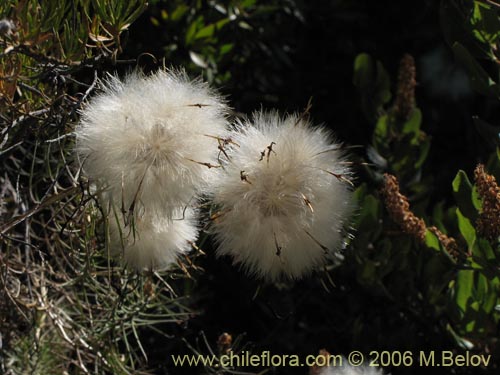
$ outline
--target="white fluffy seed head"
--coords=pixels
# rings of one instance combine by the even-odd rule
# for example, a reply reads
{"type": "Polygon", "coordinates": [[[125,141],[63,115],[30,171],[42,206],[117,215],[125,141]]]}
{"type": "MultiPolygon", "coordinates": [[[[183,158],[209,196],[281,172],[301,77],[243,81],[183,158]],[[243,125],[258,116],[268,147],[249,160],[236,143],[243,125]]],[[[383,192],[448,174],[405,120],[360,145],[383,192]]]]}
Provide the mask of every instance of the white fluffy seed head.
{"type": "Polygon", "coordinates": [[[343,240],[343,229],[352,208],[349,182],[350,172],[344,161],[339,144],[333,143],[331,134],[322,127],[313,127],[305,120],[295,115],[282,119],[275,113],[256,113],[250,121],[236,124],[236,129],[231,135],[231,148],[228,152],[229,159],[223,169],[219,170],[218,182],[213,188],[213,200],[219,212],[213,222],[213,230],[218,244],[217,255],[231,255],[236,263],[241,264],[248,272],[269,280],[276,280],[282,277],[298,278],[324,264],[328,256],[336,256],[343,240]]]}
{"type": "Polygon", "coordinates": [[[171,219],[157,215],[145,215],[126,219],[119,213],[109,215],[109,233],[111,254],[120,258],[124,264],[133,269],[141,270],[146,269],[164,269],[175,263],[179,255],[189,252],[197,239],[198,233],[196,214],[192,209],[188,208],[184,210],[180,209],[174,211],[175,216],[171,219]]]}
{"type": "Polygon", "coordinates": [[[154,211],[170,217],[174,209],[187,205],[198,193],[203,191],[212,177],[213,170],[207,166],[218,165],[218,137],[223,138],[226,132],[226,118],[227,108],[222,98],[200,80],[190,81],[184,72],[161,70],[150,76],[135,72],[122,81],[112,75],[103,85],[102,92],[93,98],[81,112],[81,120],[76,130],[76,150],[85,173],[102,188],[106,190],[113,201],[128,211],[133,204],[136,210],[142,210],[149,215],[154,211]]]}

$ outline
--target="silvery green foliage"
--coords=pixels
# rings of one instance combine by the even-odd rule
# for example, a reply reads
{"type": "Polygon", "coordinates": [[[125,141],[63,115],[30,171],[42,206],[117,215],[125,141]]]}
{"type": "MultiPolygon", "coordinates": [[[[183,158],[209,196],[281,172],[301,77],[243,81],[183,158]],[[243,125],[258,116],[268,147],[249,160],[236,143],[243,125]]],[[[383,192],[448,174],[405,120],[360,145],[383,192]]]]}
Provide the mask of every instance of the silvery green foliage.
{"type": "Polygon", "coordinates": [[[213,186],[212,198],[219,211],[212,228],[218,244],[217,255],[229,255],[249,273],[270,280],[276,280],[282,277],[299,278],[324,264],[328,256],[336,256],[343,241],[343,230],[351,210],[350,172],[345,163],[340,145],[334,142],[331,134],[323,127],[312,127],[309,122],[296,115],[281,118],[275,113],[256,113],[250,120],[237,124],[227,143],[229,147],[227,153],[229,159],[218,172],[217,184],[213,186]]]}

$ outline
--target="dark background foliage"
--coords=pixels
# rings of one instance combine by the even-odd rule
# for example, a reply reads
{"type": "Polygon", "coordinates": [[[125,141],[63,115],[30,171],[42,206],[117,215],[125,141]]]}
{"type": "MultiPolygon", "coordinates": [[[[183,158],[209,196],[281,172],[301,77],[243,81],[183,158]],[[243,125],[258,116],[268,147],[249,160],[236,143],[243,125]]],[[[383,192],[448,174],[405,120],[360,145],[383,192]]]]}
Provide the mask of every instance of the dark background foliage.
{"type": "MultiPolygon", "coordinates": [[[[303,110],[312,96],[311,118],[314,122],[330,127],[345,144],[364,146],[351,152],[366,160],[366,147],[370,144],[375,122],[363,114],[359,94],[353,84],[353,63],[357,55],[364,52],[381,61],[391,78],[391,91],[395,91],[399,61],[406,53],[415,57],[417,76],[416,100],[423,113],[422,129],[433,141],[423,174],[433,178],[425,202],[427,211],[438,202],[453,202],[451,184],[459,168],[471,173],[477,162],[486,160],[491,151],[474,127],[472,117],[478,113],[493,119],[498,110],[498,102],[477,94],[472,90],[466,72],[456,61],[443,33],[442,15],[444,4],[437,1],[275,1],[250,5],[241,19],[252,28],[243,28],[235,22],[216,32],[217,44],[232,44],[232,50],[213,65],[215,77],[208,75],[228,98],[236,112],[248,113],[261,108],[292,112],[303,110]]],[[[442,350],[456,347],[451,336],[443,333],[447,320],[428,301],[416,300],[413,294],[425,288],[424,267],[417,257],[406,261],[414,268],[412,276],[404,281],[405,266],[388,271],[385,280],[398,294],[395,298],[376,286],[360,285],[355,256],[346,251],[346,264],[333,274],[335,286],[326,290],[316,275],[305,281],[274,286],[264,285],[245,276],[226,259],[222,262],[213,260],[211,245],[207,243],[203,248],[210,254],[201,262],[205,272],[194,279],[192,292],[199,315],[177,336],[195,342],[202,330],[213,344],[221,333],[244,334],[246,340],[255,345],[255,351],[270,350],[274,353],[306,354],[324,347],[333,353],[347,353],[351,350],[442,350]]],[[[189,53],[204,48],[184,42],[182,29],[190,26],[158,21],[164,9],[170,14],[180,4],[157,2],[131,28],[125,53],[129,58],[148,51],[159,60],[164,56],[166,65],[187,65],[193,74],[207,74],[206,69],[194,63],[189,53]]],[[[211,6],[203,2],[190,2],[207,22],[222,18],[211,6]]],[[[422,370],[397,368],[393,373],[418,373],[422,370]]],[[[357,168],[359,182],[369,180],[362,168],[357,168]]],[[[168,350],[160,349],[156,359],[161,362],[168,350]]],[[[144,56],[144,64],[153,70],[152,59],[144,56]]],[[[303,373],[303,369],[290,369],[288,373],[303,373]]],[[[236,2],[224,2],[229,7],[236,2]]],[[[470,368],[462,373],[473,373],[470,368]]]]}
{"type": "MultiPolygon", "coordinates": [[[[314,121],[332,128],[340,139],[351,145],[365,145],[369,143],[373,129],[373,122],[367,121],[361,110],[358,96],[352,81],[353,60],[360,52],[368,53],[383,63],[395,83],[399,61],[408,52],[417,60],[417,100],[424,112],[425,131],[433,137],[432,160],[427,166],[440,181],[434,187],[441,190],[439,196],[447,192],[456,170],[462,168],[470,171],[485,154],[472,125],[472,115],[485,112],[494,117],[496,105],[473,93],[463,69],[456,63],[444,37],[440,20],[440,2],[430,0],[418,1],[336,1],[274,1],[263,4],[257,3],[243,18],[251,25],[252,30],[243,29],[237,25],[227,25],[217,33],[217,44],[233,44],[233,49],[225,57],[217,62],[217,69],[224,78],[216,81],[221,92],[225,94],[236,111],[247,113],[263,108],[292,112],[304,109],[309,98],[313,98],[312,114],[314,121]]],[[[155,3],[131,26],[125,55],[132,59],[143,53],[150,53],[158,59],[165,57],[166,66],[190,65],[194,74],[201,74],[204,69],[192,63],[189,52],[197,46],[186,45],[182,28],[176,23],[167,21],[156,26],[150,20],[165,10],[178,9],[176,1],[155,3]]],[[[198,12],[214,19],[223,18],[210,6],[202,1],[198,12]]],[[[151,69],[155,66],[147,56],[139,61],[151,69]]]]}

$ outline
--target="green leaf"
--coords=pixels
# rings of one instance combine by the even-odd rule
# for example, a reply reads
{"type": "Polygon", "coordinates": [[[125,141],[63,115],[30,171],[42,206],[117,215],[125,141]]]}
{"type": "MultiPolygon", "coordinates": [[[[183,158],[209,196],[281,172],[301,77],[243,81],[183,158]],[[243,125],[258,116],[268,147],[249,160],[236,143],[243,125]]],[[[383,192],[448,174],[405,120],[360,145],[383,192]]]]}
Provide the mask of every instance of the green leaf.
{"type": "Polygon", "coordinates": [[[210,24],[202,28],[198,31],[196,33],[194,37],[194,39],[196,39],[211,38],[216,32],[224,27],[230,20],[226,18],[214,23],[210,24]]]}
{"type": "Polygon", "coordinates": [[[124,13],[120,15],[120,24],[118,27],[120,30],[126,28],[138,18],[147,8],[147,4],[145,0],[139,0],[135,2],[129,2],[129,5],[127,9],[124,13]]]}
{"type": "Polygon", "coordinates": [[[474,283],[474,270],[462,270],[458,272],[455,284],[455,301],[461,312],[466,313],[469,302],[472,298],[473,289],[474,283]]]}
{"type": "Polygon", "coordinates": [[[239,5],[243,8],[248,8],[252,6],[256,3],[256,0],[243,0],[239,5]]]}
{"type": "Polygon", "coordinates": [[[213,36],[215,31],[215,26],[214,24],[210,24],[210,25],[204,27],[195,33],[194,38],[195,39],[209,38],[213,36]]]}
{"type": "Polygon", "coordinates": [[[389,130],[389,119],[388,115],[383,115],[379,117],[379,118],[375,126],[373,137],[373,142],[375,149],[379,152],[384,153],[387,147],[387,141],[389,130]]]}
{"type": "Polygon", "coordinates": [[[419,154],[418,158],[415,162],[414,166],[416,170],[420,169],[427,158],[428,155],[430,150],[431,145],[430,140],[426,138],[419,148],[419,154]]]}
{"type": "Polygon", "coordinates": [[[500,23],[496,9],[494,9],[489,5],[475,1],[474,4],[474,10],[471,19],[471,23],[474,28],[473,31],[473,35],[480,41],[486,44],[496,44],[500,35],[500,23]]]}
{"type": "Polygon", "coordinates": [[[458,221],[458,225],[460,232],[466,241],[469,248],[472,249],[474,246],[476,239],[476,232],[469,219],[464,216],[461,212],[459,208],[457,208],[456,211],[458,221]]]}
{"type": "Polygon", "coordinates": [[[422,118],[422,114],[420,110],[421,109],[416,108],[415,109],[412,113],[411,117],[403,124],[402,133],[405,134],[412,134],[412,140],[418,140],[418,139],[420,135],[420,129],[422,118]]]}
{"type": "Polygon", "coordinates": [[[361,102],[365,115],[371,120],[377,119],[384,105],[390,101],[391,97],[389,76],[383,66],[379,61],[374,61],[370,55],[363,53],[355,57],[354,66],[353,83],[357,88],[361,95],[361,102]]]}
{"type": "Polygon", "coordinates": [[[425,239],[425,244],[430,248],[440,251],[441,249],[439,240],[435,234],[429,230],[426,230],[425,239]]]}
{"type": "Polygon", "coordinates": [[[466,2],[466,9],[457,2],[449,1],[442,1],[440,8],[440,19],[444,37],[449,46],[453,46],[458,41],[466,46],[466,47],[472,55],[481,58],[489,58],[491,54],[491,47],[485,43],[481,43],[473,34],[473,29],[467,16],[472,12],[471,2],[466,2]]]}
{"type": "Polygon", "coordinates": [[[487,240],[481,238],[477,241],[476,245],[473,250],[473,255],[476,256],[480,257],[492,264],[492,268],[496,266],[496,256],[490,244],[487,240]]]}
{"type": "Polygon", "coordinates": [[[186,32],[185,39],[185,44],[188,46],[192,44],[197,31],[198,30],[204,27],[204,17],[200,15],[190,24],[186,32]]]}
{"type": "Polygon", "coordinates": [[[160,23],[157,18],[153,17],[150,17],[150,22],[156,27],[160,26],[160,23]]]}
{"type": "Polygon", "coordinates": [[[478,214],[478,202],[474,203],[473,197],[473,187],[466,174],[463,170],[460,169],[452,183],[454,197],[461,212],[469,219],[473,221],[477,220],[478,214]]]}
{"type": "Polygon", "coordinates": [[[228,53],[233,49],[234,45],[233,43],[226,43],[228,44],[223,44],[220,48],[219,52],[220,56],[222,56],[228,53]]]}
{"type": "Polygon", "coordinates": [[[436,225],[439,229],[443,230],[444,226],[445,227],[443,222],[444,218],[444,207],[445,203],[442,201],[434,205],[432,216],[432,220],[436,225]]]}
{"type": "Polygon", "coordinates": [[[176,21],[180,20],[189,9],[189,8],[190,7],[185,4],[181,4],[176,7],[176,8],[171,14],[170,19],[175,22],[176,21]]]}
{"type": "Polygon", "coordinates": [[[498,261],[494,251],[491,246],[487,240],[482,238],[478,238],[472,250],[472,261],[471,266],[475,269],[480,270],[482,274],[491,280],[497,278],[500,274],[497,268],[498,261]]]}
{"type": "Polygon", "coordinates": [[[484,95],[492,95],[498,98],[499,94],[499,90],[495,83],[481,66],[464,46],[457,42],[453,45],[452,49],[458,61],[460,61],[469,74],[472,86],[475,90],[484,95]]]}
{"type": "Polygon", "coordinates": [[[481,310],[488,314],[492,312],[496,304],[498,299],[497,295],[498,291],[496,289],[485,276],[479,273],[477,276],[477,279],[475,287],[475,294],[476,300],[480,302],[479,306],[481,310]]]}
{"type": "Polygon", "coordinates": [[[373,60],[370,55],[365,53],[361,53],[355,58],[354,65],[354,73],[353,82],[355,86],[362,89],[368,87],[371,83],[374,73],[373,60]]]}

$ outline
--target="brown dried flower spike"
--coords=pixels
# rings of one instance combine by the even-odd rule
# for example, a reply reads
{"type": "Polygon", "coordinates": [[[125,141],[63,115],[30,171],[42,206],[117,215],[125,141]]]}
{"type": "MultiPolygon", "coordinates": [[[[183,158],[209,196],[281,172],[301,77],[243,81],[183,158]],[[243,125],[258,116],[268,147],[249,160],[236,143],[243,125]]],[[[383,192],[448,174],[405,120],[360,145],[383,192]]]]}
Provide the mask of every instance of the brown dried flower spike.
{"type": "Polygon", "coordinates": [[[497,240],[500,235],[500,188],[497,183],[495,177],[485,172],[484,165],[478,164],[474,172],[475,176],[475,181],[478,192],[482,200],[482,210],[476,222],[476,226],[479,233],[490,240],[497,240]]]}
{"type": "Polygon", "coordinates": [[[404,122],[409,119],[415,107],[415,98],[416,76],[416,71],[414,58],[410,54],[405,54],[401,60],[398,75],[398,85],[396,99],[392,111],[397,120],[404,122]]]}
{"type": "Polygon", "coordinates": [[[385,175],[384,185],[382,189],[382,193],[384,197],[387,210],[393,221],[398,224],[405,233],[412,235],[421,241],[424,241],[426,232],[426,226],[424,221],[413,214],[410,209],[408,199],[399,192],[399,184],[396,177],[387,173],[385,175]]]}
{"type": "Polygon", "coordinates": [[[399,225],[403,232],[410,234],[423,243],[425,242],[426,231],[428,230],[436,236],[441,244],[446,250],[450,256],[456,260],[463,256],[456,240],[452,237],[447,236],[446,234],[440,231],[437,227],[433,226],[427,228],[423,219],[417,217],[410,209],[408,199],[399,192],[399,184],[396,177],[386,173],[385,178],[384,185],[381,191],[384,197],[386,207],[392,220],[399,225]]]}
{"type": "Polygon", "coordinates": [[[446,250],[455,260],[464,258],[464,256],[468,256],[470,254],[465,254],[461,252],[456,240],[452,237],[447,236],[446,234],[442,232],[435,226],[432,226],[427,229],[435,235],[446,250]]]}

